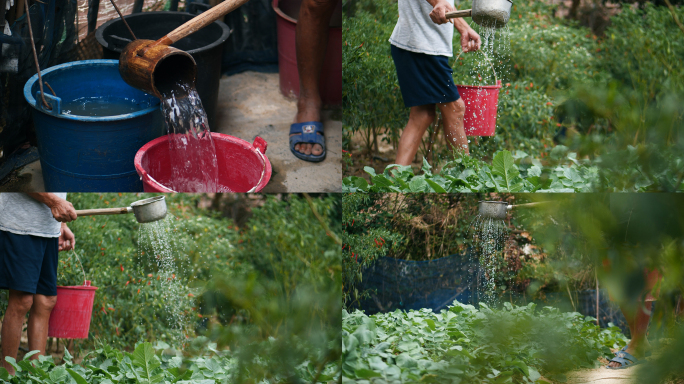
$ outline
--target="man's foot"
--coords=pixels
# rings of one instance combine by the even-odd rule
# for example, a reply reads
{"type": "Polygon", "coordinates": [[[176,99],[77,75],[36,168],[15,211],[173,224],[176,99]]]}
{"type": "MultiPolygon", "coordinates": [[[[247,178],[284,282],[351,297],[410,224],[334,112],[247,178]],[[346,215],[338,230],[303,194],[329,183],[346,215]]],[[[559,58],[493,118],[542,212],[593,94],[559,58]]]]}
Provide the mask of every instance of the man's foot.
{"type": "MultiPolygon", "coordinates": [[[[316,122],[320,122],[321,120],[320,114],[321,102],[307,101],[301,98],[298,102],[298,111],[293,123],[316,122]]],[[[303,143],[299,143],[294,145],[294,150],[304,155],[310,155],[319,156],[323,153],[324,149],[320,144],[303,143]]],[[[290,136],[301,135],[296,133],[294,134],[290,134],[290,136]]]]}
{"type": "Polygon", "coordinates": [[[324,160],[326,156],[325,145],[325,139],[323,133],[323,124],[317,121],[307,121],[309,122],[295,123],[291,125],[289,142],[291,151],[296,158],[311,162],[319,162],[324,160]],[[296,150],[295,148],[298,144],[308,144],[314,146],[318,146],[323,149],[320,154],[314,154],[313,148],[310,154],[303,153],[296,150]]]}
{"type": "MultiPolygon", "coordinates": [[[[641,361],[646,356],[646,352],[650,350],[650,346],[647,340],[639,345],[635,345],[636,343],[631,342],[624,348],[620,351],[616,353],[616,357],[621,357],[621,352],[625,352],[629,355],[641,361]]],[[[626,364],[616,361],[610,361],[607,367],[615,369],[623,367],[626,364]]],[[[627,363],[631,366],[632,364],[627,363]]],[[[629,360],[630,359],[624,359],[629,360]]]]}

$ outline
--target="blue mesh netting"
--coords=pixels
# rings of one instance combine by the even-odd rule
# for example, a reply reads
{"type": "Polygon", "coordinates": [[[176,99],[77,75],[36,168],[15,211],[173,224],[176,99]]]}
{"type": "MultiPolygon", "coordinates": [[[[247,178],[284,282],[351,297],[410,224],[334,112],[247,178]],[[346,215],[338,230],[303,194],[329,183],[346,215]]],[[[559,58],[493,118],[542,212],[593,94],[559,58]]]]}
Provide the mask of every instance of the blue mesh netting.
{"type": "MultiPolygon", "coordinates": [[[[357,287],[361,293],[367,289],[370,297],[361,301],[358,307],[368,314],[392,312],[397,309],[405,310],[425,308],[430,308],[436,313],[450,305],[456,300],[463,303],[476,305],[482,300],[477,288],[483,277],[483,271],[476,259],[464,254],[445,257],[428,261],[410,261],[386,257],[378,259],[375,264],[363,271],[363,280],[357,287]]],[[[591,290],[572,292],[574,309],[566,292],[545,293],[545,299],[535,300],[539,305],[551,305],[566,311],[574,310],[588,316],[596,317],[596,290],[591,290]]],[[[628,330],[625,319],[616,304],[609,301],[607,293],[600,289],[599,294],[599,322],[604,328],[610,321],[618,326],[628,335],[628,330]]],[[[523,294],[504,295],[505,299],[522,305],[528,302],[523,294]]]]}

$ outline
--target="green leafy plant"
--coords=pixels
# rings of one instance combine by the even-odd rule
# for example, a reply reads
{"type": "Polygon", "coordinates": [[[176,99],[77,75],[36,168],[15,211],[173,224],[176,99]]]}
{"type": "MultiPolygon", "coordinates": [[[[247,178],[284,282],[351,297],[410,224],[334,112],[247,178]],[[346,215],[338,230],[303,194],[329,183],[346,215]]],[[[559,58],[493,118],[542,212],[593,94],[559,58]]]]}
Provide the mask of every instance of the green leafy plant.
{"type": "Polygon", "coordinates": [[[389,383],[415,382],[466,383],[494,382],[501,383],[529,383],[544,382],[541,377],[563,381],[566,371],[585,367],[596,367],[600,356],[611,355],[611,348],[618,349],[628,341],[616,326],[602,329],[595,325],[595,319],[571,312],[563,313],[550,306],[537,311],[535,303],[520,307],[505,302],[502,309],[495,309],[481,303],[479,310],[472,306],[455,302],[447,309],[435,314],[430,309],[403,311],[367,316],[361,311],[343,313],[343,351],[342,371],[345,378],[351,380],[382,380],[389,383]]]}
{"type": "Polygon", "coordinates": [[[347,192],[435,192],[439,193],[468,192],[589,192],[598,181],[598,169],[589,162],[577,160],[575,153],[568,153],[565,147],[557,146],[550,156],[555,164],[546,166],[523,152],[518,152],[514,155],[506,150],[496,152],[491,166],[468,156],[461,157],[446,164],[439,174],[432,174],[430,164],[424,161],[421,175],[415,175],[410,166],[389,165],[382,174],[376,174],[374,168],[366,167],[365,171],[370,175],[371,184],[361,177],[350,176],[343,179],[343,190],[347,192]]]}
{"type": "MultiPolygon", "coordinates": [[[[195,347],[195,357],[184,358],[182,352],[171,348],[163,342],[138,344],[132,353],[115,349],[108,345],[99,345],[95,350],[88,354],[80,364],[75,363],[72,355],[66,349],[62,363],[57,365],[51,356],[41,356],[35,361],[28,358],[39,351],[30,352],[20,361],[7,358],[17,373],[10,375],[5,368],[0,368],[0,383],[23,384],[35,383],[40,384],[157,384],[161,383],[194,384],[217,384],[237,380],[238,360],[231,351],[217,349],[216,344],[206,344],[206,340],[199,343],[205,346],[195,347]]],[[[320,371],[325,375],[319,375],[318,379],[330,380],[337,369],[336,364],[330,364],[320,371]]],[[[293,371],[309,379],[301,382],[312,382],[313,377],[307,371],[309,366],[292,367],[293,371]]],[[[270,376],[269,380],[274,383],[287,383],[288,376],[270,376]]],[[[262,359],[259,364],[264,366],[268,363],[262,359]]],[[[250,376],[256,382],[258,376],[250,376]]]]}

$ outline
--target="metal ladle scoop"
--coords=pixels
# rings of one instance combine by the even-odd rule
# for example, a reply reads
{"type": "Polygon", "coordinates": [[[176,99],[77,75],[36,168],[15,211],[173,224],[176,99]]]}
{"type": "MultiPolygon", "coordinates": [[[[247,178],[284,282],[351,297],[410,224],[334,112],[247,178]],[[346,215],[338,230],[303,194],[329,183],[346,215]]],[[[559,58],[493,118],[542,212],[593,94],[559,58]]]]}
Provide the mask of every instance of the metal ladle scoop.
{"type": "Polygon", "coordinates": [[[523,204],[511,205],[505,202],[501,201],[479,201],[479,214],[486,218],[501,219],[505,219],[508,210],[519,207],[527,207],[534,206],[547,203],[551,201],[541,202],[536,202],[523,204]]]}
{"type": "Polygon", "coordinates": [[[509,20],[512,5],[512,1],[508,0],[473,0],[472,5],[472,9],[455,11],[446,13],[446,19],[456,18],[471,17],[479,26],[488,27],[498,29],[504,27],[509,20]]]}
{"type": "Polygon", "coordinates": [[[131,203],[131,207],[93,209],[81,210],[76,210],[77,216],[108,215],[125,214],[133,212],[137,221],[140,223],[147,223],[157,221],[163,219],[167,213],[167,208],[164,196],[156,196],[131,203]]]}

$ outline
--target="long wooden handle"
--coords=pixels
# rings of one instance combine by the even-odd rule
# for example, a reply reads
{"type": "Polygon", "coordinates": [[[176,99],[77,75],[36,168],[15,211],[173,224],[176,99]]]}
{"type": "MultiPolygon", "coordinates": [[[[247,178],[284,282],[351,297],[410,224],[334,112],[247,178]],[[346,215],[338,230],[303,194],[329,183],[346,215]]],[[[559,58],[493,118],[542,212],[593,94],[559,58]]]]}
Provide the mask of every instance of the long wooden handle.
{"type": "Polygon", "coordinates": [[[451,12],[447,12],[445,15],[447,19],[456,18],[471,17],[471,9],[466,9],[468,10],[459,10],[451,12]]]}
{"type": "Polygon", "coordinates": [[[543,202],[538,202],[526,203],[522,204],[512,205],[511,208],[525,207],[529,207],[544,204],[551,203],[554,201],[541,201],[543,202]]]}
{"type": "Polygon", "coordinates": [[[187,36],[199,30],[212,23],[226,14],[234,10],[250,0],[224,0],[223,2],[200,14],[177,28],[155,42],[158,44],[170,45],[187,36]]]}
{"type": "Polygon", "coordinates": [[[81,216],[104,215],[125,214],[129,212],[128,207],[122,207],[120,208],[107,208],[95,209],[77,210],[76,212],[77,216],[81,216]]]}

